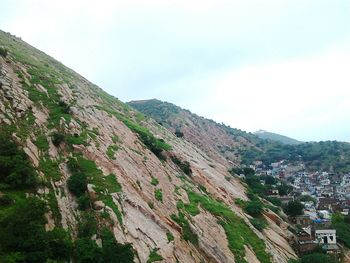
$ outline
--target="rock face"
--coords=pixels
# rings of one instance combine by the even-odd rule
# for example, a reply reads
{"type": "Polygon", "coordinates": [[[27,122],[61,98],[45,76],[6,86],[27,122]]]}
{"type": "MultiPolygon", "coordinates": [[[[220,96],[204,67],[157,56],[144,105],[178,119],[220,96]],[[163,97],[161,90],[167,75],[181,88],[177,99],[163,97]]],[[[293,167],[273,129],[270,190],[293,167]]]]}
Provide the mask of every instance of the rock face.
{"type": "MultiPolygon", "coordinates": [[[[231,176],[227,171],[229,163],[218,151],[217,147],[209,143],[204,147],[199,147],[200,143],[214,140],[210,127],[198,134],[189,125],[185,138],[179,138],[170,131],[109,95],[77,74],[46,55],[13,36],[0,31],[0,45],[9,48],[9,56],[6,60],[0,57],[0,125],[12,125],[14,129],[13,137],[23,148],[45,182],[57,204],[58,217],[53,220],[51,211],[47,215],[47,231],[58,225],[70,230],[72,240],[76,238],[78,222],[82,213],[79,209],[76,197],[68,190],[67,181],[72,174],[68,164],[73,159],[87,167],[88,178],[87,195],[92,205],[91,209],[98,220],[98,224],[112,230],[118,243],[131,243],[136,253],[135,262],[147,262],[152,251],[156,251],[163,258],[163,262],[235,262],[235,254],[229,244],[225,230],[219,222],[222,218],[202,208],[197,204],[198,213],[194,216],[186,207],[190,202],[188,192],[195,192],[205,197],[217,200],[237,214],[251,229],[249,233],[261,239],[265,247],[263,252],[269,255],[269,262],[286,262],[296,255],[286,240],[287,231],[270,220],[268,228],[261,233],[249,223],[248,216],[235,205],[235,199],[247,200],[244,187],[237,178],[224,179],[231,176]],[[186,172],[183,167],[186,161],[190,165],[191,173],[186,172]],[[21,57],[15,55],[22,51],[21,57]]],[[[256,255],[257,250],[247,239],[242,252],[246,262],[259,262],[256,255]]],[[[239,147],[240,141],[229,144],[230,148],[239,147]]],[[[42,190],[36,194],[44,200],[46,195],[42,190]]],[[[101,246],[98,235],[92,238],[101,246]]]]}

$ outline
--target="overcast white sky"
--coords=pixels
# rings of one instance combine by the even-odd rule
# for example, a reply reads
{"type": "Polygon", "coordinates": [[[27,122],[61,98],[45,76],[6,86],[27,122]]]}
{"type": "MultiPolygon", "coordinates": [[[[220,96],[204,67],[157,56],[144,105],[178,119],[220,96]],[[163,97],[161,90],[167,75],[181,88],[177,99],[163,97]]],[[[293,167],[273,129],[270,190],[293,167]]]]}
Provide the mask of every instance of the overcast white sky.
{"type": "Polygon", "coordinates": [[[240,129],[251,131],[262,129],[283,134],[301,140],[336,140],[350,141],[350,0],[233,0],[229,1],[221,0],[177,0],[117,0],[113,1],[65,0],[55,1],[33,0],[1,0],[0,29],[22,37],[26,41],[62,62],[123,101],[139,99],[156,98],[174,103],[193,112],[240,129]]]}

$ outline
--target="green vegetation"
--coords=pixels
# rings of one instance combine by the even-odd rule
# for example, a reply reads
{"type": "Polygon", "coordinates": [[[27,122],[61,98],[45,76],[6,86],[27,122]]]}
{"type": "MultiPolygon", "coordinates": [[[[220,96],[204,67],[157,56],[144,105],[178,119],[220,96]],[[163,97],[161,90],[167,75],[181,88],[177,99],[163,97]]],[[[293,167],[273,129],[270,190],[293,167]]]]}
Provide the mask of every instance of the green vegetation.
{"type": "Polygon", "coordinates": [[[152,178],[151,183],[153,186],[157,186],[159,184],[159,180],[157,178],[153,177],[152,178]]]}
{"type": "Polygon", "coordinates": [[[336,173],[347,172],[350,170],[350,143],[333,141],[310,142],[293,145],[288,145],[266,140],[259,140],[255,143],[260,147],[261,151],[253,147],[251,148],[245,149],[239,152],[242,157],[242,162],[245,164],[250,164],[256,160],[261,160],[266,165],[270,165],[271,163],[283,160],[287,160],[291,162],[300,161],[304,162],[309,170],[321,170],[328,171],[332,169],[336,173]]]}
{"type": "Polygon", "coordinates": [[[39,199],[34,197],[27,198],[17,196],[14,204],[5,209],[1,209],[0,218],[0,248],[0,262],[47,262],[47,260],[68,261],[70,257],[72,245],[67,234],[63,229],[57,228],[48,232],[45,231],[45,225],[46,221],[44,215],[47,210],[44,202],[39,199]]]}
{"type": "Polygon", "coordinates": [[[109,147],[108,145],[107,151],[106,153],[109,158],[113,160],[117,159],[115,157],[115,152],[120,148],[116,145],[110,145],[109,147]]]}
{"type": "Polygon", "coordinates": [[[262,215],[261,214],[263,209],[263,204],[259,201],[261,200],[255,199],[257,200],[248,201],[245,207],[245,211],[249,214],[254,217],[258,217],[262,215]]]}
{"type": "Polygon", "coordinates": [[[293,217],[304,214],[303,213],[303,210],[304,206],[298,201],[290,201],[284,208],[284,212],[288,215],[292,217],[293,217]]]}
{"type": "Polygon", "coordinates": [[[39,135],[36,139],[35,144],[38,148],[39,150],[43,151],[47,151],[49,148],[49,146],[46,135],[42,134],[43,135],[39,135]]]}
{"type": "Polygon", "coordinates": [[[322,262],[323,263],[339,263],[339,261],[335,259],[328,255],[320,253],[313,253],[301,257],[299,260],[290,260],[289,263],[318,263],[322,262]]]}
{"type": "Polygon", "coordinates": [[[57,181],[61,179],[61,173],[58,166],[60,164],[56,161],[54,161],[49,158],[42,158],[40,161],[39,165],[39,169],[44,173],[46,177],[53,179],[55,181],[57,181]]]}
{"type": "Polygon", "coordinates": [[[182,161],[175,156],[172,156],[171,158],[174,164],[176,164],[186,175],[190,176],[192,175],[192,171],[190,165],[191,164],[187,161],[182,161]]]}
{"type": "Polygon", "coordinates": [[[159,123],[163,124],[167,124],[168,122],[172,117],[177,115],[181,110],[182,109],[170,103],[164,102],[154,99],[153,100],[149,100],[140,102],[130,102],[127,104],[139,111],[151,117],[157,121],[159,123]]]}
{"type": "Polygon", "coordinates": [[[113,135],[112,138],[113,143],[121,142],[120,141],[120,140],[118,136],[117,135],[113,135]]]}
{"type": "Polygon", "coordinates": [[[83,263],[96,262],[100,263],[107,262],[115,263],[122,262],[129,263],[133,262],[134,257],[134,253],[131,244],[127,244],[123,245],[118,243],[115,239],[111,231],[106,228],[102,228],[101,231],[92,213],[85,212],[79,225],[78,237],[75,243],[74,250],[74,256],[75,262],[83,263]],[[95,234],[98,234],[102,241],[102,248],[98,247],[95,241],[90,238],[95,234]]]}
{"type": "Polygon", "coordinates": [[[1,188],[21,189],[26,188],[30,188],[34,187],[37,183],[37,175],[35,170],[32,166],[28,160],[27,156],[24,151],[17,146],[13,141],[8,131],[0,130],[0,184],[1,188]]]}
{"type": "Polygon", "coordinates": [[[155,197],[157,201],[163,202],[163,197],[162,190],[160,189],[156,189],[154,192],[155,197]]]}
{"type": "Polygon", "coordinates": [[[261,231],[266,228],[268,224],[266,220],[262,218],[253,218],[249,220],[251,221],[250,222],[257,230],[261,231]]]}
{"type": "Polygon", "coordinates": [[[179,138],[185,137],[184,136],[184,134],[181,130],[177,129],[176,128],[175,135],[179,138]]]}
{"type": "Polygon", "coordinates": [[[346,217],[339,213],[336,213],[332,215],[332,226],[335,230],[336,229],[337,236],[337,240],[343,243],[346,247],[350,248],[350,216],[346,216],[346,217]]]}
{"type": "Polygon", "coordinates": [[[87,188],[87,179],[85,174],[80,172],[71,171],[72,173],[67,182],[68,189],[76,196],[79,197],[83,195],[86,192],[87,188]]]}
{"type": "Polygon", "coordinates": [[[2,47],[0,47],[0,56],[1,56],[5,58],[6,58],[8,54],[8,50],[2,47]]]}
{"type": "Polygon", "coordinates": [[[265,245],[263,241],[250,229],[248,225],[231,210],[224,204],[210,198],[210,197],[201,195],[194,192],[188,192],[188,195],[190,202],[199,205],[215,216],[219,219],[219,224],[224,228],[229,243],[229,247],[235,256],[236,261],[240,263],[246,262],[244,258],[245,254],[244,245],[248,245],[252,248],[260,262],[266,263],[270,262],[270,256],[266,253],[265,249],[265,245]]]}
{"type": "Polygon", "coordinates": [[[120,192],[122,190],[121,186],[118,182],[114,174],[110,174],[107,176],[103,176],[102,172],[96,166],[95,162],[86,159],[79,155],[74,158],[69,158],[68,166],[72,174],[68,181],[68,188],[78,197],[84,194],[86,190],[86,186],[88,182],[95,185],[94,189],[97,194],[97,199],[101,201],[112,209],[116,215],[120,224],[122,225],[122,214],[119,210],[117,205],[114,202],[112,197],[110,193],[120,192]],[[75,176],[73,185],[71,188],[69,180],[72,180],[73,174],[75,176]]]}
{"type": "Polygon", "coordinates": [[[117,192],[121,192],[122,191],[122,187],[117,180],[116,175],[114,174],[109,174],[109,175],[105,177],[104,185],[105,189],[106,189],[111,193],[117,192]]]}
{"type": "Polygon", "coordinates": [[[120,262],[127,263],[131,262],[130,263],[134,262],[134,253],[133,248],[131,244],[119,244],[115,239],[112,233],[107,229],[103,229],[101,234],[102,242],[102,254],[103,262],[107,262],[116,263],[120,262]]]}
{"type": "Polygon", "coordinates": [[[112,115],[113,115],[120,120],[130,129],[134,132],[138,134],[139,138],[149,150],[153,152],[158,158],[165,158],[160,154],[164,151],[168,151],[171,150],[171,146],[164,142],[164,141],[165,140],[156,138],[147,128],[141,126],[130,119],[115,111],[109,108],[98,106],[97,108],[106,112],[112,115]]]}
{"type": "Polygon", "coordinates": [[[179,211],[179,212],[178,216],[177,216],[173,214],[171,215],[171,219],[173,220],[182,227],[182,236],[185,241],[188,241],[194,245],[198,245],[198,237],[191,229],[189,224],[183,213],[179,211]]]}
{"type": "Polygon", "coordinates": [[[55,132],[55,133],[52,134],[52,143],[57,147],[64,141],[65,137],[63,134],[55,132]]]}
{"type": "Polygon", "coordinates": [[[174,237],[172,233],[171,232],[167,232],[166,235],[169,243],[170,242],[174,240],[174,237]]]}
{"type": "Polygon", "coordinates": [[[66,135],[65,137],[65,141],[66,141],[68,145],[72,146],[73,145],[82,145],[87,146],[86,139],[87,134],[84,134],[80,135],[77,134],[73,135],[66,135]]]}
{"type": "Polygon", "coordinates": [[[150,254],[149,256],[149,260],[148,258],[147,263],[150,263],[163,260],[163,257],[157,253],[157,249],[153,249],[150,254]]]}

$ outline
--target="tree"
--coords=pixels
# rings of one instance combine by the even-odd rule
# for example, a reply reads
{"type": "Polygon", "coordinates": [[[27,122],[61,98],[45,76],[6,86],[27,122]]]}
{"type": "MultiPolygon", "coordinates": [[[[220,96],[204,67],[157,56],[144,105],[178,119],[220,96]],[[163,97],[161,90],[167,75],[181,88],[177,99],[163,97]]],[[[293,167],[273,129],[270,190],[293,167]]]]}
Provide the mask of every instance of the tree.
{"type": "Polygon", "coordinates": [[[78,197],[79,197],[84,194],[87,189],[87,179],[85,174],[83,173],[74,173],[68,180],[67,184],[68,188],[72,193],[78,197]]]}
{"type": "Polygon", "coordinates": [[[298,201],[292,201],[288,203],[284,209],[285,213],[290,216],[293,217],[304,214],[303,213],[303,210],[304,206],[298,201]]]}
{"type": "Polygon", "coordinates": [[[249,214],[254,217],[256,217],[260,216],[263,209],[263,207],[262,203],[258,200],[253,200],[255,201],[249,201],[245,208],[245,211],[249,214]]]}
{"type": "Polygon", "coordinates": [[[345,219],[344,215],[340,214],[342,213],[336,212],[338,213],[334,213],[332,216],[331,220],[332,224],[343,223],[344,221],[344,217],[345,219]]]}
{"type": "Polygon", "coordinates": [[[272,185],[276,184],[277,181],[276,178],[275,178],[271,176],[267,175],[265,178],[265,184],[272,185]]]}
{"type": "Polygon", "coordinates": [[[338,263],[338,261],[334,259],[327,255],[318,253],[314,253],[312,254],[306,255],[301,258],[300,263],[334,263],[338,263]]]}
{"type": "Polygon", "coordinates": [[[279,190],[279,195],[281,196],[288,195],[293,189],[293,187],[284,183],[280,184],[282,185],[277,186],[278,192],[279,190]]]}

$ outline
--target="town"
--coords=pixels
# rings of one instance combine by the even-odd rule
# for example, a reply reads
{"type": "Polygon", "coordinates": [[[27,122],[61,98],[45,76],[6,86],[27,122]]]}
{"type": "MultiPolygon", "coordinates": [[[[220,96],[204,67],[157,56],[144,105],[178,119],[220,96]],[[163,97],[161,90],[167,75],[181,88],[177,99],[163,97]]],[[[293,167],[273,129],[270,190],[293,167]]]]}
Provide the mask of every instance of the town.
{"type": "Polygon", "coordinates": [[[249,168],[245,168],[245,173],[240,173],[239,176],[246,181],[248,185],[257,188],[252,182],[250,175],[254,174],[255,179],[259,178],[259,182],[264,188],[265,193],[264,197],[276,205],[282,207],[288,216],[291,224],[289,228],[294,234],[289,243],[296,249],[300,256],[314,252],[322,252],[341,260],[344,256],[344,244],[348,246],[350,230],[347,223],[349,222],[350,194],[350,173],[344,174],[338,174],[333,172],[307,171],[304,164],[301,162],[291,164],[284,160],[279,162],[271,163],[268,168],[260,161],[255,161],[249,168]],[[288,208],[293,211],[288,212],[288,208]]]}

